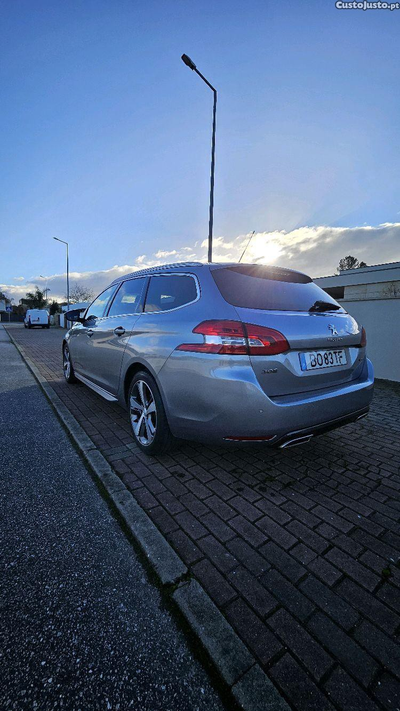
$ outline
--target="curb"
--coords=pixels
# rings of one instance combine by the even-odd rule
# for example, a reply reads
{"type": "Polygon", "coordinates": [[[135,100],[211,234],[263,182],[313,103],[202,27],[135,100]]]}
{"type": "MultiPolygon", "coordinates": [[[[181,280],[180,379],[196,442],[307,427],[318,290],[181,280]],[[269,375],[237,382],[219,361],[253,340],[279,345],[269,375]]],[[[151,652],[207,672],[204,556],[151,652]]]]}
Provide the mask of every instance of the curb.
{"type": "Polygon", "coordinates": [[[133,496],[52,388],[22,347],[17,342],[5,327],[7,335],[32,373],[66,429],[95,476],[122,517],[129,531],[154,570],[162,585],[174,590],[171,597],[195,635],[207,652],[214,667],[242,711],[291,711],[289,706],[258,664],[225,618],[199,583],[195,580],[186,581],[189,572],[184,563],[136,501],[133,496]]]}

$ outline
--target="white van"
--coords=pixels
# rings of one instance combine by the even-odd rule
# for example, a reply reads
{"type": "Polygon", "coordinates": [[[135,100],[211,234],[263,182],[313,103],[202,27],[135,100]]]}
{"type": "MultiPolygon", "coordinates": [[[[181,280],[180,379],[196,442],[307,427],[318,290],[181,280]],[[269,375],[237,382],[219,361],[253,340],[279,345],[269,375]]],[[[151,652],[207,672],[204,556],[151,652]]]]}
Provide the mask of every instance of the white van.
{"type": "Polygon", "coordinates": [[[36,309],[28,309],[25,315],[24,322],[24,328],[31,328],[37,326],[44,328],[50,328],[50,316],[48,310],[36,309]]]}

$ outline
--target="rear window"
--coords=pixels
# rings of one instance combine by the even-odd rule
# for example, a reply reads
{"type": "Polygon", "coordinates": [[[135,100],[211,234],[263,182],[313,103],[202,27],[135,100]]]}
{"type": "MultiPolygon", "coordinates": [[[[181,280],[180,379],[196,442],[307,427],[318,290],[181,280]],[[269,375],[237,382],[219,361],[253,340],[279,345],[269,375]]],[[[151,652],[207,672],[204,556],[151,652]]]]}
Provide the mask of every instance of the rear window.
{"type": "Polygon", "coordinates": [[[318,300],[328,302],[337,306],[337,302],[313,282],[308,276],[283,269],[253,265],[238,265],[233,267],[219,268],[212,270],[213,277],[224,299],[232,305],[244,308],[267,310],[296,311],[307,312],[318,300]]]}

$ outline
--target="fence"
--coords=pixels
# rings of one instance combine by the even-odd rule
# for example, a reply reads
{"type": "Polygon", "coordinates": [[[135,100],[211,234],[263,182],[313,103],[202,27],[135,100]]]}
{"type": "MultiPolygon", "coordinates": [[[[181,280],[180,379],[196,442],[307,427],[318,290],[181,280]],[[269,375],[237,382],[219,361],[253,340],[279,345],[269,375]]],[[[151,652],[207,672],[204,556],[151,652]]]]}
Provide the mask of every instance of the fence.
{"type": "Polygon", "coordinates": [[[11,323],[16,322],[23,322],[24,318],[23,315],[16,314],[12,313],[11,313],[4,312],[0,313],[0,322],[6,323],[11,322],[11,323]]]}

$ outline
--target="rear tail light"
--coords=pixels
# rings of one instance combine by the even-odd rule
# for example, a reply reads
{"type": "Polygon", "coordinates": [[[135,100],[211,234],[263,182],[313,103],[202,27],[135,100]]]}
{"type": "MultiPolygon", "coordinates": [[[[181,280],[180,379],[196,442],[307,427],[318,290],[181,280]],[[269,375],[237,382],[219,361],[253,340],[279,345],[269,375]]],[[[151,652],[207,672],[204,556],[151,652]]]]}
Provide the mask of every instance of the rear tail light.
{"type": "Polygon", "coordinates": [[[290,348],[287,340],[281,333],[273,329],[237,321],[209,320],[201,323],[193,329],[193,333],[204,335],[203,343],[185,343],[178,346],[177,350],[186,351],[230,355],[275,355],[286,351],[290,348]]]}
{"type": "Polygon", "coordinates": [[[285,337],[278,331],[266,327],[262,327],[252,324],[243,324],[247,335],[250,355],[275,355],[289,350],[289,345],[285,337]]]}
{"type": "Polygon", "coordinates": [[[367,341],[366,332],[364,327],[362,327],[361,338],[361,347],[366,347],[367,341]]]}
{"type": "Polygon", "coordinates": [[[248,355],[248,349],[246,336],[242,322],[233,321],[209,320],[201,323],[193,329],[193,333],[204,335],[203,343],[188,343],[179,345],[176,350],[220,354],[248,355]]]}

